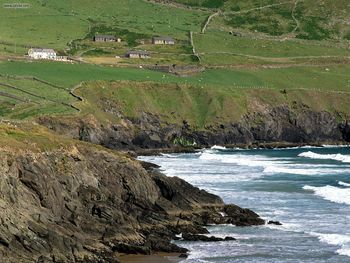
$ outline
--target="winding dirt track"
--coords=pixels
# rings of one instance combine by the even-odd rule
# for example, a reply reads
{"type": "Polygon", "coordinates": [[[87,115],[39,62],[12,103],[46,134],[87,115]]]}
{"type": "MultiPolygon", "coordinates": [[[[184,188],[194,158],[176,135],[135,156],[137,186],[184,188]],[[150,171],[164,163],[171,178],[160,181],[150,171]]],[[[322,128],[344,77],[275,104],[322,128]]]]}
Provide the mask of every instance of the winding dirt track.
{"type": "MultiPolygon", "coordinates": [[[[262,10],[264,9],[282,5],[293,3],[295,3],[295,5],[294,9],[296,8],[298,0],[294,1],[288,1],[275,4],[272,4],[255,8],[239,11],[229,11],[223,12],[220,10],[213,14],[209,16],[201,31],[204,34],[212,19],[217,16],[222,15],[226,16],[227,15],[231,15],[248,13],[253,11],[262,10]]],[[[296,23],[299,24],[299,22],[296,23]]]]}

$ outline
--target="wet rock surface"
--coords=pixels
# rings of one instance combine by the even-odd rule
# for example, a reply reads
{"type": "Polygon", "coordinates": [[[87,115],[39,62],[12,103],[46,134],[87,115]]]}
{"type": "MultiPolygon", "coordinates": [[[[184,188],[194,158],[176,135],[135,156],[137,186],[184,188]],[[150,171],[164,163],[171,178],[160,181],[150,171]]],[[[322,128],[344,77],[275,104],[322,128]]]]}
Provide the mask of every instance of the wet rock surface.
{"type": "Polygon", "coordinates": [[[278,221],[274,221],[270,220],[270,222],[269,220],[267,224],[272,225],[282,225],[282,223],[278,221]]]}
{"type": "Polygon", "coordinates": [[[23,262],[118,262],[118,253],[150,254],[157,252],[170,252],[187,253],[186,249],[178,247],[170,241],[181,233],[194,236],[208,233],[204,225],[211,224],[231,223],[240,226],[264,224],[264,220],[252,211],[233,205],[225,205],[219,197],[199,189],[176,177],[167,177],[157,171],[150,165],[136,161],[126,155],[106,150],[100,147],[84,144],[79,144],[71,148],[61,148],[44,152],[18,152],[3,148],[0,152],[0,211],[0,257],[2,263],[23,262]]]}

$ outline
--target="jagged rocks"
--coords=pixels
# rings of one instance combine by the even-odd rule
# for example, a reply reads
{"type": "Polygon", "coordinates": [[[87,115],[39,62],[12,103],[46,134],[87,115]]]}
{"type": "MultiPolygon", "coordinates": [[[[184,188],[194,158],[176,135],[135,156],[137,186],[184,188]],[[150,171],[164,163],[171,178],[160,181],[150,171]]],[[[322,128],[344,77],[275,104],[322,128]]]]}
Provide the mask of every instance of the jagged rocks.
{"type": "Polygon", "coordinates": [[[170,242],[179,233],[204,234],[208,232],[204,227],[206,223],[232,223],[238,225],[247,225],[260,224],[262,220],[259,216],[249,210],[224,204],[221,198],[199,189],[176,177],[169,178],[154,170],[151,165],[142,164],[125,155],[82,143],[74,146],[61,146],[45,152],[27,150],[16,152],[4,151],[0,152],[0,189],[0,204],[2,211],[0,215],[0,257],[2,263],[63,262],[118,262],[117,256],[118,252],[133,253],[175,252],[184,253],[188,251],[170,242]]]}

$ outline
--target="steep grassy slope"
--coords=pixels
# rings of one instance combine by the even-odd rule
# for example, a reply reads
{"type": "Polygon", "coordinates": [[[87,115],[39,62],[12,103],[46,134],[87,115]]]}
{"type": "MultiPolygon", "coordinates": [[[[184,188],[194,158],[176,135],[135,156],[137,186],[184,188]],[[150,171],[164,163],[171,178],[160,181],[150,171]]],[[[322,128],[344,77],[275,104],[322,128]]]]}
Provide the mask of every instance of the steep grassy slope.
{"type": "Polygon", "coordinates": [[[350,92],[329,92],[310,89],[288,88],[282,90],[271,88],[260,89],[256,88],[234,88],[227,86],[193,86],[173,84],[161,85],[152,82],[146,83],[118,82],[99,82],[87,84],[78,89],[77,93],[85,98],[84,102],[76,104],[82,109],[84,114],[91,114],[97,117],[100,121],[119,122],[121,116],[133,119],[141,119],[143,112],[158,116],[162,121],[181,125],[184,119],[193,127],[201,129],[210,125],[216,125],[240,120],[246,114],[256,112],[263,113],[269,109],[283,105],[286,105],[291,108],[305,105],[309,109],[316,112],[325,111],[338,115],[344,119],[350,117],[348,106],[350,99],[350,92]]]}
{"type": "MultiPolygon", "coordinates": [[[[124,101],[118,101],[118,105],[124,105],[127,113],[134,107],[148,107],[146,102],[141,101],[148,96],[159,95],[150,100],[150,108],[159,98],[159,104],[169,105],[167,112],[173,111],[176,107],[185,109],[184,105],[191,107],[198,107],[196,118],[204,120],[198,122],[203,124],[207,114],[214,116],[217,110],[221,107],[223,115],[227,112],[241,112],[242,105],[233,103],[238,108],[236,109],[228,103],[222,104],[222,98],[243,98],[248,90],[259,95],[259,90],[265,90],[268,94],[271,90],[277,95],[284,90],[289,91],[294,90],[296,95],[300,93],[305,95],[305,104],[309,103],[310,97],[301,92],[310,90],[314,92],[321,91],[326,93],[320,93],[320,97],[325,97],[332,94],[341,98],[349,92],[349,66],[313,67],[303,67],[244,69],[229,70],[219,69],[208,70],[200,74],[185,78],[142,69],[117,68],[88,65],[67,64],[43,62],[35,63],[13,62],[1,62],[0,67],[1,81],[21,89],[17,90],[4,86],[0,86],[0,90],[5,94],[0,95],[1,99],[9,102],[2,105],[1,115],[11,118],[26,118],[38,116],[42,114],[52,114],[73,113],[77,111],[68,106],[78,100],[69,94],[69,90],[83,81],[92,82],[99,80],[116,81],[125,81],[120,84],[123,88],[124,94],[119,94],[124,101]],[[217,98],[213,100],[214,110],[205,109],[212,98],[213,92],[217,98]],[[47,84],[32,80],[18,78],[32,76],[49,83],[47,84]],[[181,85],[180,92],[176,92],[176,85],[181,85]],[[16,96],[15,98],[5,97],[7,93],[16,96]],[[182,100],[189,95],[190,101],[182,100]],[[167,84],[171,84],[172,89],[168,89],[167,84]],[[168,100],[162,102],[162,98],[168,98],[168,100]],[[166,93],[171,92],[171,96],[166,93]]],[[[97,100],[101,99],[100,91],[110,92],[109,83],[101,82],[102,84],[92,84],[89,89],[97,100]]],[[[340,107],[340,111],[347,112],[342,103],[336,103],[335,107],[340,107]]],[[[80,95],[84,98],[90,93],[82,92],[80,95]]],[[[185,114],[188,118],[192,111],[188,110],[185,114]]],[[[157,109],[157,113],[161,114],[161,107],[157,109]]],[[[324,105],[327,110],[329,105],[324,105]]],[[[272,105],[275,100],[271,100],[272,105]]]]}

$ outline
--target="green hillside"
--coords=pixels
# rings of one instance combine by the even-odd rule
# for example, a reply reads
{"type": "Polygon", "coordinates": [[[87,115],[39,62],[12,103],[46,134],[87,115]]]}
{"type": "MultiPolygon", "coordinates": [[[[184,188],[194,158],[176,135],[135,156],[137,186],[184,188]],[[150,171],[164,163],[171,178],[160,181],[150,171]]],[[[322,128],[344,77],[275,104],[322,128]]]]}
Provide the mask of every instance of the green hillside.
{"type": "MultiPolygon", "coordinates": [[[[136,83],[132,82],[92,82],[84,85],[76,91],[85,98],[84,102],[80,102],[76,105],[82,109],[84,114],[92,114],[102,122],[109,121],[113,123],[118,122],[120,115],[131,118],[139,118],[145,112],[159,116],[164,122],[181,124],[185,120],[193,127],[202,129],[210,125],[216,125],[240,120],[245,113],[266,110],[276,106],[285,105],[292,107],[307,105],[311,109],[317,111],[326,110],[344,117],[350,117],[348,110],[348,103],[350,99],[350,92],[322,91],[315,89],[288,88],[284,91],[274,88],[244,87],[236,88],[228,86],[206,86],[175,84],[159,84],[151,82],[136,83]]],[[[263,81],[257,78],[256,82],[263,81]]]]}
{"type": "MultiPolygon", "coordinates": [[[[166,1],[124,0],[117,1],[105,0],[97,2],[91,1],[41,1],[29,0],[30,7],[23,9],[0,8],[0,55],[24,55],[29,47],[52,47],[61,53],[85,58],[88,63],[113,64],[118,62],[124,64],[135,64],[134,60],[112,60],[116,55],[123,57],[127,50],[132,49],[150,50],[153,59],[142,61],[135,63],[160,64],[174,63],[179,64],[189,64],[193,63],[189,32],[194,32],[195,36],[193,43],[199,55],[203,55],[203,64],[207,65],[228,64],[247,63],[251,60],[237,59],[233,55],[254,55],[279,57],[302,56],[323,56],[327,54],[344,55],[349,56],[350,25],[348,23],[350,7],[348,1],[314,0],[287,1],[265,0],[234,1],[214,0],[186,0],[172,1],[180,6],[170,4],[166,1]],[[178,44],[174,47],[155,48],[147,43],[154,35],[164,35],[174,37],[178,44]],[[96,34],[107,34],[118,35],[123,39],[123,43],[119,45],[107,43],[92,43],[92,37],[96,34]],[[209,20],[207,19],[218,10],[220,11],[209,20]],[[229,53],[227,58],[222,53],[229,53]],[[193,8],[186,8],[187,4],[193,8]],[[146,45],[141,43],[146,40],[146,45]],[[332,51],[334,46],[337,51],[332,51]],[[269,50],[273,53],[268,55],[269,50]]],[[[8,2],[1,0],[1,5],[8,2]]],[[[264,60],[263,63],[272,61],[264,60]]]]}
{"type": "Polygon", "coordinates": [[[232,29],[237,30],[260,32],[273,36],[279,36],[290,33],[294,33],[297,38],[314,40],[333,39],[337,40],[341,38],[346,39],[350,39],[350,27],[347,22],[349,17],[350,5],[348,1],[344,0],[336,0],[338,1],[327,0],[323,1],[319,0],[293,0],[289,1],[269,0],[249,0],[245,1],[235,0],[231,1],[219,0],[174,0],[173,2],[195,7],[213,8],[221,11],[219,22],[214,26],[218,29],[224,25],[232,29]]]}
{"type": "Polygon", "coordinates": [[[134,34],[150,35],[157,34],[169,34],[180,39],[186,39],[189,30],[199,31],[201,23],[205,18],[207,14],[203,12],[191,11],[152,4],[141,0],[122,0],[114,1],[108,0],[98,1],[84,1],[80,0],[74,1],[63,0],[57,1],[41,1],[31,0],[27,1],[31,6],[26,9],[11,9],[1,7],[9,1],[1,0],[0,17],[0,39],[4,42],[10,45],[27,46],[45,46],[60,49],[67,48],[69,43],[74,40],[83,38],[93,31],[100,33],[107,33],[107,31],[118,32],[121,30],[126,30],[134,34]]]}
{"type": "Polygon", "coordinates": [[[275,98],[269,102],[290,103],[292,95],[311,105],[321,105],[324,109],[333,110],[329,101],[323,101],[329,93],[338,98],[337,111],[346,112],[343,102],[349,92],[350,32],[350,4],[343,0],[336,1],[324,0],[299,0],[293,1],[259,0],[203,0],[153,1],[139,0],[67,1],[28,0],[29,8],[16,9],[5,7],[6,1],[0,0],[0,116],[11,119],[30,119],[45,114],[83,114],[99,105],[98,98],[105,95],[101,92],[101,85],[109,88],[122,85],[124,93],[117,94],[124,100],[115,100],[131,116],[136,116],[137,112],[131,109],[148,108],[158,113],[171,112],[177,106],[189,105],[189,111],[181,114],[197,113],[194,122],[200,126],[221,111],[223,117],[226,111],[235,111],[238,117],[249,109],[240,102],[251,95],[264,100],[268,97],[275,98]],[[75,61],[71,63],[31,61],[25,56],[29,47],[48,47],[56,49],[59,54],[71,56],[75,61]],[[180,77],[173,74],[148,70],[147,67],[156,65],[175,66],[191,66],[201,72],[180,77]],[[96,43],[92,41],[94,34],[108,34],[120,36],[123,42],[96,43]],[[129,59],[124,56],[127,51],[133,49],[150,51],[150,59],[129,59]],[[152,45],[151,36],[169,36],[175,39],[176,45],[152,45]],[[88,109],[73,95],[77,87],[81,98],[90,97],[88,109]],[[165,98],[170,91],[169,101],[162,101],[153,87],[165,98]],[[280,99],[281,91],[289,93],[288,101],[280,99]],[[319,92],[320,104],[313,101],[314,94],[319,92]],[[231,98],[234,106],[223,103],[223,99],[231,98]],[[140,94],[149,100],[133,100],[140,94]],[[179,85],[181,92],[175,90],[179,85]]]}

